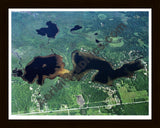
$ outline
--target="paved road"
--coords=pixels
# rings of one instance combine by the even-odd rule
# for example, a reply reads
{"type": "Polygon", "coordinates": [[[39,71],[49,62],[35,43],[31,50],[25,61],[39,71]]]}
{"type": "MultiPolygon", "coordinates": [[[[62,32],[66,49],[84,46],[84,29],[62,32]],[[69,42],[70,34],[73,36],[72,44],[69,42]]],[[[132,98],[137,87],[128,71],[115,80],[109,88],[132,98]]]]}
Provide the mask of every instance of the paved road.
{"type": "MultiPolygon", "coordinates": [[[[85,107],[82,109],[93,108],[98,108],[102,107],[115,106],[122,105],[133,104],[146,103],[149,101],[139,101],[137,102],[125,103],[119,104],[121,103],[115,104],[106,105],[98,106],[85,107]]],[[[34,114],[45,113],[49,113],[58,112],[65,111],[78,110],[83,108],[71,108],[69,109],[58,110],[50,111],[46,111],[42,112],[44,111],[40,112],[36,112],[21,114],[17,114],[19,115],[23,115],[30,114],[28,115],[32,114],[30,115],[34,114]]]]}

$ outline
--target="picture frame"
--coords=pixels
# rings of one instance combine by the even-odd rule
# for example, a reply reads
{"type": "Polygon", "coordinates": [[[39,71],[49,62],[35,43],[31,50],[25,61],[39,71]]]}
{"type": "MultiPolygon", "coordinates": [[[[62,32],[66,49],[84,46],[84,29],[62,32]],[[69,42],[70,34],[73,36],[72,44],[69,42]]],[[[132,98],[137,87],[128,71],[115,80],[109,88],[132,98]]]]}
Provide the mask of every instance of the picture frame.
{"type": "MultiPolygon", "coordinates": [[[[64,127],[65,125],[67,126],[79,124],[78,125],[77,127],[82,126],[80,127],[91,124],[90,126],[95,127],[100,126],[98,125],[102,124],[102,127],[108,126],[109,127],[117,127],[119,123],[124,127],[126,127],[130,125],[134,127],[137,126],[142,125],[148,127],[156,127],[159,125],[158,120],[158,113],[156,113],[156,110],[158,110],[158,106],[154,105],[158,99],[158,86],[154,87],[153,85],[156,85],[156,78],[158,75],[152,71],[152,77],[152,88],[152,109],[151,107],[152,115],[152,120],[142,119],[144,121],[133,119],[131,119],[127,120],[127,118],[120,121],[117,119],[111,119],[105,120],[101,119],[97,120],[96,119],[88,121],[87,119],[85,120],[78,121],[78,119],[73,119],[68,122],[63,118],[59,121],[49,119],[45,120],[44,119],[40,120],[41,119],[34,121],[36,120],[28,119],[23,121],[20,119],[13,120],[9,120],[9,116],[8,109],[4,111],[2,111],[3,118],[2,120],[5,126],[9,126],[9,127],[13,126],[17,127],[21,127],[25,125],[29,127],[37,127],[46,123],[48,128],[54,124],[64,127]]],[[[137,1],[136,3],[132,4],[135,9],[138,5],[138,7],[143,8],[150,8],[154,11],[151,12],[153,13],[152,17],[152,49],[157,49],[154,42],[155,42],[153,39],[158,39],[156,32],[158,33],[158,30],[154,24],[158,24],[156,16],[156,10],[158,13],[158,10],[155,4],[151,1],[146,2],[143,6],[142,3],[137,1]]],[[[25,6],[22,4],[17,4],[8,2],[4,2],[3,11],[4,20],[2,21],[5,25],[3,31],[4,29],[4,33],[1,34],[5,35],[2,38],[4,42],[7,42],[8,38],[8,33],[7,35],[8,30],[8,26],[7,22],[9,19],[7,13],[8,15],[8,9],[11,8],[21,8],[25,7],[30,8],[34,8],[36,5],[33,3],[30,7],[30,5],[25,6]]],[[[1,71],[4,72],[5,80],[1,88],[3,88],[0,90],[6,90],[2,92],[3,96],[2,97],[2,103],[4,103],[2,106],[3,110],[5,108],[9,108],[9,103],[8,99],[9,89],[7,86],[8,76],[7,78],[8,73],[6,71],[8,70],[7,66],[4,67],[7,67],[1,71]]],[[[5,56],[6,55],[8,55],[8,47],[7,43],[2,45],[2,42],[0,46],[4,46],[2,50],[5,56]]],[[[124,7],[122,3],[120,2],[115,4],[114,4],[116,8],[131,8],[129,4],[128,5],[124,7]]],[[[105,6],[98,4],[99,5],[94,4],[94,6],[90,4],[90,8],[96,7],[97,8],[102,8],[105,6]]],[[[74,3],[75,2],[70,2],[73,4],[69,6],[67,3],[65,6],[67,9],[67,6],[73,8],[77,8],[79,7],[72,3],[74,3]]],[[[52,8],[57,7],[62,7],[58,2],[54,2],[58,5],[53,7],[49,6],[52,8]]],[[[112,1],[111,4],[106,5],[105,8],[111,8],[112,6],[112,1]]],[[[9,62],[8,58],[6,61],[1,63],[2,66],[9,62]]],[[[85,3],[78,1],[83,5],[79,6],[80,7],[86,7],[86,4],[83,4],[85,3]]],[[[152,50],[153,55],[156,55],[157,50],[152,50]]],[[[41,8],[43,2],[40,2],[38,8],[41,8]]],[[[89,3],[89,1],[87,1],[87,6],[89,3]]],[[[152,67],[152,70],[156,69],[152,67]]],[[[3,57],[3,61],[5,57],[6,56],[3,57]]],[[[152,60],[154,63],[154,58],[152,60]]],[[[107,2],[103,2],[101,3],[105,3],[107,2]]]]}

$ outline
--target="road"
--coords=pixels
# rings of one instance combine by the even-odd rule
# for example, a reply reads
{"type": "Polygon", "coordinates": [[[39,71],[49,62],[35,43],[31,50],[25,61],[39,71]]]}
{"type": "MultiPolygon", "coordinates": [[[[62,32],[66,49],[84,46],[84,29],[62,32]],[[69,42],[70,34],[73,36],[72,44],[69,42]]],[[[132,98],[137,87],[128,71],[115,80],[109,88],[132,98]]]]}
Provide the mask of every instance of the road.
{"type": "Polygon", "coordinates": [[[105,105],[99,106],[94,106],[88,107],[78,108],[74,108],[59,110],[50,111],[46,111],[42,112],[44,111],[39,112],[35,112],[22,114],[17,114],[20,115],[30,115],[34,114],[47,113],[59,112],[64,111],[69,111],[82,109],[93,108],[107,107],[108,107],[112,106],[110,107],[115,106],[122,105],[133,104],[146,103],[149,101],[139,101],[137,102],[126,103],[118,104],[120,103],[116,104],[105,105]]]}

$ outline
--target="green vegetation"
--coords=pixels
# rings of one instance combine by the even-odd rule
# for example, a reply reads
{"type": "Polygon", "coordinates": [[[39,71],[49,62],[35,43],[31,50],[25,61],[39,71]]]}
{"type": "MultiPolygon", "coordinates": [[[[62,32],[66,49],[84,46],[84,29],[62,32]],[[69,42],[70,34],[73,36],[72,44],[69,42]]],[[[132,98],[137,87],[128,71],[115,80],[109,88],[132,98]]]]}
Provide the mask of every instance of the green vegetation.
{"type": "Polygon", "coordinates": [[[131,92],[127,92],[127,88],[125,87],[121,87],[119,90],[119,91],[121,98],[122,102],[124,103],[133,102],[139,99],[149,100],[148,99],[148,95],[147,91],[143,90],[145,91],[137,91],[131,92]]]}
{"type": "Polygon", "coordinates": [[[137,91],[139,91],[146,90],[148,93],[148,79],[149,81],[148,76],[146,76],[145,77],[144,72],[139,72],[135,75],[137,75],[137,78],[134,82],[135,87],[137,91]]]}
{"type": "Polygon", "coordinates": [[[121,37],[111,37],[111,41],[112,40],[110,44],[108,44],[112,47],[122,47],[124,44],[123,38],[121,37]]]}
{"type": "Polygon", "coordinates": [[[93,87],[90,87],[85,84],[83,85],[81,85],[82,90],[83,94],[83,96],[86,102],[88,101],[91,102],[103,101],[107,98],[105,97],[108,97],[108,94],[104,92],[102,91],[104,90],[97,89],[93,87]]]}
{"type": "Polygon", "coordinates": [[[140,104],[135,104],[123,105],[124,108],[122,109],[124,110],[123,115],[148,115],[148,103],[142,103],[140,104]]]}
{"type": "Polygon", "coordinates": [[[32,92],[29,88],[29,85],[25,82],[21,81],[20,83],[16,83],[16,85],[13,81],[12,86],[12,112],[14,113],[16,112],[21,113],[25,112],[23,113],[28,113],[30,111],[30,107],[32,106],[31,98],[32,92]]]}
{"type": "Polygon", "coordinates": [[[103,113],[108,113],[108,115],[148,115],[148,103],[138,103],[136,104],[132,103],[134,104],[129,104],[121,105],[113,106],[112,108],[108,109],[107,109],[104,107],[100,108],[100,111],[103,113]]]}
{"type": "Polygon", "coordinates": [[[80,85],[70,84],[72,82],[66,82],[62,89],[57,91],[58,92],[54,92],[53,90],[54,96],[48,100],[47,99],[47,104],[49,108],[49,109],[53,110],[57,110],[60,109],[62,104],[66,104],[68,108],[72,108],[76,107],[76,108],[80,106],[77,104],[77,100],[76,95],[82,94],[81,93],[80,91],[81,89],[80,85]]]}

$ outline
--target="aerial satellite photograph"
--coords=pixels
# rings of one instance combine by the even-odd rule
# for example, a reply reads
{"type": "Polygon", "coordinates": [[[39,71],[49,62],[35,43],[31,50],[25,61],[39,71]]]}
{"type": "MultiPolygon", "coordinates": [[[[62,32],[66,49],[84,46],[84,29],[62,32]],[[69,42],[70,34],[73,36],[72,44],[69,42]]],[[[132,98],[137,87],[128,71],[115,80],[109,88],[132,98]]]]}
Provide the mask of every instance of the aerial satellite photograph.
{"type": "Polygon", "coordinates": [[[74,9],[70,10],[64,9],[60,10],[56,9],[50,10],[10,9],[10,21],[9,25],[10,35],[9,43],[10,51],[10,63],[9,96],[9,115],[15,119],[19,116],[28,118],[36,116],[37,117],[55,119],[62,116],[67,119],[69,116],[70,118],[83,117],[89,119],[93,117],[96,118],[106,119],[111,117],[128,116],[145,116],[151,115],[150,110],[151,99],[150,94],[151,90],[150,79],[150,46],[150,11],[146,10],[111,10],[107,9],[97,10],[74,9]]]}

